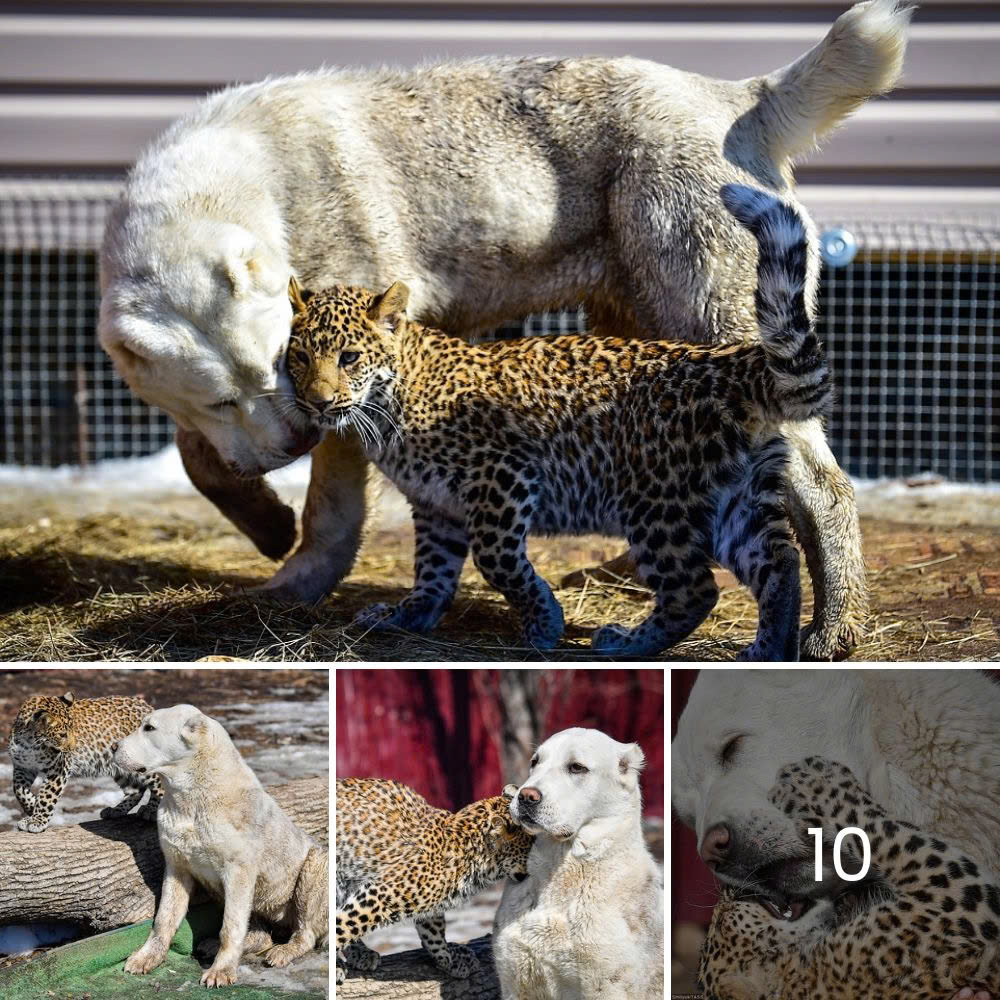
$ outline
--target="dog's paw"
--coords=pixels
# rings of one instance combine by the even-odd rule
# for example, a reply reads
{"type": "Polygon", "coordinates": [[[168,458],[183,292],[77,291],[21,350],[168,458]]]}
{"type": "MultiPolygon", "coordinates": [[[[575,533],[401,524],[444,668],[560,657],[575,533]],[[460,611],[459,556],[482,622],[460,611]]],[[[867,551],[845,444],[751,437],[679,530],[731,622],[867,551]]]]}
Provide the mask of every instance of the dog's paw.
{"type": "Polygon", "coordinates": [[[237,971],[235,967],[221,967],[217,968],[213,966],[203,974],[200,981],[202,985],[208,988],[220,987],[235,984],[237,981],[237,971]]]}
{"type": "Polygon", "coordinates": [[[132,954],[126,961],[124,965],[124,972],[133,975],[144,975],[161,965],[164,955],[154,950],[147,950],[144,946],[132,954]]]}

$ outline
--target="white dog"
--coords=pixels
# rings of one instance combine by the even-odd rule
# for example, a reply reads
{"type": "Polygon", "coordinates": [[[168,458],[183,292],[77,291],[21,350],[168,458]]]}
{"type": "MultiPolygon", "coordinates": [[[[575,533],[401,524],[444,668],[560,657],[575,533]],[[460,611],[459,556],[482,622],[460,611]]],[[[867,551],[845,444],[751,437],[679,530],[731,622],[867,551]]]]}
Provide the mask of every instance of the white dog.
{"type": "Polygon", "coordinates": [[[165,791],[158,816],[159,839],[166,863],[159,904],[148,940],[125,962],[125,972],[142,975],[160,965],[185,914],[196,881],[224,903],[219,953],[200,981],[209,988],[234,983],[241,954],[268,948],[263,957],[268,965],[283,966],[310,950],[329,933],[328,855],[288,818],[244,761],[223,727],[191,705],[179,705],[150,713],[138,728],[115,747],[114,761],[127,771],[159,774],[165,791]],[[275,945],[264,927],[250,931],[251,916],[265,924],[292,929],[286,944],[275,945]]]}
{"type": "Polygon", "coordinates": [[[660,1000],[663,996],[663,873],[649,853],[642,836],[639,775],[645,760],[639,745],[620,743],[595,729],[571,728],[546,739],[532,759],[530,775],[510,805],[512,817],[536,837],[528,861],[529,877],[518,885],[508,881],[494,923],[493,954],[504,1000],[660,1000]]]}
{"type": "MultiPolygon", "coordinates": [[[[180,451],[191,479],[267,556],[281,558],[295,542],[295,518],[258,476],[311,449],[318,440],[295,405],[284,359],[292,320],[286,287],[292,272],[313,289],[335,282],[380,287],[405,279],[414,317],[461,335],[491,327],[501,320],[585,300],[592,319],[610,332],[715,343],[755,337],[756,247],[721,205],[719,187],[732,181],[790,193],[791,163],[870,96],[890,89],[901,71],[908,14],[895,0],[871,0],[845,12],[818,46],[782,70],[744,81],[721,81],[634,59],[495,59],[427,66],[412,71],[314,72],[231,89],[209,98],[149,147],[130,174],[121,203],[110,213],[101,259],[100,341],[134,391],[176,418],[180,451]]],[[[802,649],[807,657],[843,656],[853,645],[866,608],[865,575],[851,484],[836,465],[818,420],[788,429],[793,448],[787,504],[817,583],[816,617],[802,649]]],[[[315,449],[300,548],[268,585],[276,596],[315,602],[346,576],[356,556],[365,514],[365,459],[355,439],[331,434],[315,449]]]]}

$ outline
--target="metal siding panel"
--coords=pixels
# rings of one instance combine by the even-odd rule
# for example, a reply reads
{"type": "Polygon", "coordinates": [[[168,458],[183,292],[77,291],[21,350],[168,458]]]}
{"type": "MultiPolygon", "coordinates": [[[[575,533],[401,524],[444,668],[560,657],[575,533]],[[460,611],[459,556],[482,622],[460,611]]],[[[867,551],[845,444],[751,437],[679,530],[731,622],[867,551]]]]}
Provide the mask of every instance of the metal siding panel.
{"type": "MultiPolygon", "coordinates": [[[[270,73],[290,73],[323,65],[413,64],[431,58],[491,55],[632,55],[703,73],[737,79],[766,72],[793,61],[824,35],[827,24],[603,22],[599,21],[337,19],[86,17],[11,16],[0,17],[0,82],[11,84],[111,84],[141,87],[169,85],[219,86],[232,81],[252,81],[270,73]]],[[[1000,24],[981,23],[913,25],[903,86],[926,88],[1000,88],[1000,24]]]]}

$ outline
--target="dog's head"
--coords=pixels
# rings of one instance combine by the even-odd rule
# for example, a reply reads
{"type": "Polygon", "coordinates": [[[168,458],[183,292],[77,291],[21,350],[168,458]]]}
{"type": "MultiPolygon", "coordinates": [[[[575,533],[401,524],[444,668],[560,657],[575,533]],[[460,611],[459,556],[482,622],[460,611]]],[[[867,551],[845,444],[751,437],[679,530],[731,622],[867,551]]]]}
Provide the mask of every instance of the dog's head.
{"type": "Polygon", "coordinates": [[[285,360],[292,315],[287,293],[288,269],[281,255],[242,227],[207,219],[178,222],[153,221],[120,207],[112,215],[102,257],[102,301],[98,328],[101,344],[137,395],[168,412],[182,428],[201,432],[235,474],[250,478],[291,462],[318,442],[318,434],[296,409],[285,360]]]}
{"type": "Polygon", "coordinates": [[[192,705],[180,704],[168,708],[155,710],[147,715],[137,729],[114,745],[113,758],[115,763],[125,771],[140,773],[155,772],[168,776],[174,769],[181,769],[212,740],[217,723],[192,705]]]}
{"type": "Polygon", "coordinates": [[[639,776],[644,764],[644,755],[637,744],[619,743],[596,729],[572,728],[553,735],[540,746],[532,758],[528,777],[518,790],[510,805],[511,814],[525,829],[534,834],[545,833],[558,840],[570,840],[586,825],[592,821],[640,814],[639,776]]]}
{"type": "Polygon", "coordinates": [[[806,670],[785,671],[747,670],[743,671],[709,670],[700,673],[679,723],[672,749],[672,798],[678,817],[696,831],[701,856],[725,884],[742,889],[749,885],[764,886],[777,901],[812,899],[823,885],[815,882],[812,850],[792,820],[768,801],[768,793],[782,764],[815,754],[844,762],[870,788],[874,756],[858,680],[851,672],[806,670]]]}

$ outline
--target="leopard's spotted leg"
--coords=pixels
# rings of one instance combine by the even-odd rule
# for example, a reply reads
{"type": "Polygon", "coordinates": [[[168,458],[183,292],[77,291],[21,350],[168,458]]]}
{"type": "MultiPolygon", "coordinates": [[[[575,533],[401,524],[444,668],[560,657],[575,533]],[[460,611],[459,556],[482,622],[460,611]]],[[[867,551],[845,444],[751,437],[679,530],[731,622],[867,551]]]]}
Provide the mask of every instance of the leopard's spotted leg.
{"type": "Polygon", "coordinates": [[[363,971],[374,971],[378,966],[380,958],[379,953],[370,948],[360,940],[354,940],[344,950],[343,958],[346,964],[351,968],[363,971]]]}
{"type": "MultiPolygon", "coordinates": [[[[817,756],[783,768],[769,794],[770,802],[803,822],[803,826],[823,826],[824,840],[831,843],[839,830],[855,825],[867,833],[873,867],[892,888],[893,898],[877,903],[864,919],[881,933],[894,935],[909,948],[918,940],[948,942],[950,949],[939,954],[931,949],[919,952],[924,971],[932,978],[935,995],[962,988],[971,998],[973,991],[996,983],[1000,970],[1000,889],[976,862],[935,835],[920,830],[908,822],[893,819],[864,791],[848,767],[817,756]]],[[[855,871],[861,860],[856,838],[844,838],[844,853],[853,857],[855,871]]]]}
{"type": "Polygon", "coordinates": [[[163,796],[163,789],[159,777],[155,774],[139,775],[140,785],[149,791],[148,801],[138,810],[137,814],[143,821],[156,822],[158,806],[163,796]]]}
{"type": "Polygon", "coordinates": [[[36,833],[43,832],[49,823],[59,798],[65,787],[68,775],[62,770],[51,775],[47,775],[47,779],[37,792],[35,806],[31,813],[23,817],[17,824],[18,830],[36,833]]]}
{"type": "Polygon", "coordinates": [[[536,572],[527,555],[526,546],[527,522],[509,514],[510,506],[498,514],[492,508],[484,508],[471,512],[469,533],[473,558],[477,567],[487,582],[504,596],[520,617],[522,625],[522,639],[525,644],[540,650],[556,647],[564,631],[564,618],[562,609],[549,586],[536,572]]]}
{"type": "Polygon", "coordinates": [[[447,943],[445,936],[445,917],[441,915],[421,918],[415,921],[416,930],[423,946],[431,956],[438,968],[455,978],[467,978],[478,967],[478,961],[471,949],[462,945],[447,943]]]}
{"type": "Polygon", "coordinates": [[[145,789],[141,786],[137,786],[131,775],[115,775],[114,780],[126,795],[116,806],[102,808],[100,812],[101,819],[109,819],[125,817],[142,799],[145,789]]]}
{"type": "Polygon", "coordinates": [[[652,507],[662,514],[651,521],[643,513],[651,508],[648,502],[630,511],[625,528],[640,579],[656,594],[654,609],[644,621],[634,628],[613,624],[596,629],[592,637],[592,647],[598,652],[624,656],[647,656],[656,654],[683,640],[703,622],[717,602],[718,590],[698,531],[691,526],[689,512],[676,505],[666,508],[653,502],[652,507]]]}
{"type": "Polygon", "coordinates": [[[720,493],[713,532],[713,551],[720,564],[733,572],[739,581],[750,588],[758,604],[758,630],[754,642],[740,653],[740,659],[765,662],[797,661],[799,657],[799,619],[801,603],[798,550],[794,546],[782,498],[782,483],[787,460],[787,445],[781,437],[768,441],[757,453],[746,474],[720,493]]]}
{"type": "Polygon", "coordinates": [[[378,629],[396,627],[419,633],[431,631],[450,607],[457,589],[460,573],[468,552],[468,541],[463,525],[445,515],[419,504],[414,504],[415,558],[414,585],[409,594],[397,605],[377,604],[364,609],[355,619],[355,623],[366,628],[378,629]]]}
{"type": "Polygon", "coordinates": [[[29,816],[33,813],[36,807],[36,798],[31,789],[37,774],[15,764],[13,768],[13,791],[24,815],[29,816]]]}

